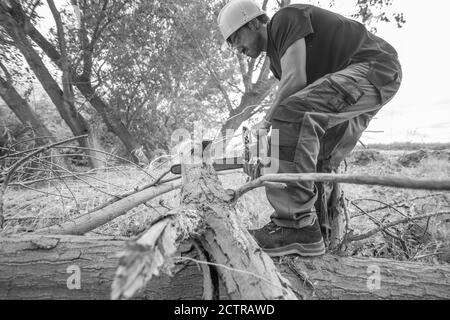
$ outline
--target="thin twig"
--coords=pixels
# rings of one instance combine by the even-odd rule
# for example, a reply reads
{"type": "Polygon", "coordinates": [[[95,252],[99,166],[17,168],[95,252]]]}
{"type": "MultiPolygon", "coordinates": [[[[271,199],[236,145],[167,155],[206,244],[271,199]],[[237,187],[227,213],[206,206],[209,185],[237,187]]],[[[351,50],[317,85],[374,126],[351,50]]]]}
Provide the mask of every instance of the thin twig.
{"type": "MultiPolygon", "coordinates": [[[[57,177],[65,186],[72,196],[76,206],[77,210],[79,209],[79,205],[77,200],[74,194],[67,184],[64,180],[65,179],[61,179],[58,173],[53,170],[52,168],[54,164],[50,164],[52,165],[47,165],[49,168],[57,177]]],[[[40,158],[39,161],[43,165],[45,166],[46,164],[40,161],[42,160],[40,158]]],[[[64,202],[62,202],[63,204],[63,211],[65,211],[64,206],[64,202]]],[[[57,189],[56,186],[57,185],[53,185],[55,189],[57,189]]],[[[60,194],[59,188],[58,191],[60,194]]]]}
{"type": "Polygon", "coordinates": [[[3,216],[4,195],[9,182],[12,175],[17,169],[32,157],[45,151],[58,146],[87,136],[87,135],[75,137],[58,142],[50,144],[46,146],[42,147],[35,151],[29,154],[15,163],[12,167],[8,169],[8,172],[5,178],[2,186],[0,189],[0,216],[3,216]]]}
{"type": "MultiPolygon", "coordinates": [[[[377,219],[369,214],[363,209],[354,203],[352,201],[351,204],[357,208],[359,210],[365,215],[369,217],[370,220],[380,227],[382,224],[382,222],[377,219]]],[[[400,241],[403,241],[399,237],[386,230],[383,230],[383,232],[392,237],[400,241]]],[[[398,231],[396,230],[395,230],[396,232],[398,231]]]]}
{"type": "MultiPolygon", "coordinates": [[[[404,200],[405,201],[394,201],[390,204],[385,206],[381,206],[367,211],[368,213],[372,213],[379,210],[385,209],[389,206],[393,206],[397,205],[398,206],[402,203],[407,202],[411,202],[416,200],[425,199],[431,197],[443,195],[443,193],[434,193],[436,194],[432,194],[424,196],[420,196],[404,200]]],[[[357,201],[362,200],[364,199],[356,199],[352,201],[357,201]]],[[[358,216],[353,216],[353,218],[356,217],[358,216]]]]}
{"type": "Polygon", "coordinates": [[[414,217],[410,217],[397,220],[393,222],[388,223],[365,233],[363,234],[350,236],[347,240],[348,241],[359,241],[370,237],[379,232],[387,231],[385,229],[404,223],[408,222],[411,220],[415,220],[424,219],[445,214],[450,214],[450,211],[440,211],[442,212],[428,213],[430,214],[419,215],[414,217]]]}
{"type": "MultiPolygon", "coordinates": [[[[175,179],[171,179],[163,181],[162,180],[163,177],[167,175],[170,171],[171,170],[168,170],[160,175],[156,180],[148,184],[141,187],[138,187],[130,191],[123,193],[119,195],[113,195],[113,198],[111,198],[106,201],[100,205],[94,208],[88,212],[83,215],[85,215],[104,208],[109,205],[122,199],[149,188],[155,186],[178,179],[180,179],[180,177],[176,177],[175,179]]],[[[153,209],[158,212],[155,208],[151,207],[153,209]]]]}
{"type": "MultiPolygon", "coordinates": [[[[52,180],[59,179],[72,178],[76,176],[73,174],[69,174],[67,175],[61,175],[58,177],[50,177],[33,180],[26,180],[22,182],[14,183],[10,183],[9,186],[14,187],[20,187],[24,185],[30,185],[35,183],[44,182],[48,182],[52,180]]],[[[77,173],[78,176],[89,176],[93,173],[84,172],[86,173],[77,173]]]]}
{"type": "Polygon", "coordinates": [[[71,174],[73,174],[75,178],[83,182],[89,186],[90,187],[100,192],[109,196],[116,196],[112,194],[105,191],[98,187],[97,187],[94,185],[81,178],[76,174],[72,172],[57,164],[49,162],[45,160],[43,160],[43,161],[51,164],[58,167],[63,170],[71,174]]]}
{"type": "MultiPolygon", "coordinates": [[[[382,232],[391,237],[399,241],[406,256],[409,260],[409,255],[407,246],[403,239],[402,239],[398,236],[393,234],[385,229],[387,229],[387,227],[383,229],[382,228],[382,232]]],[[[370,215],[357,205],[352,202],[353,203],[351,204],[357,208],[371,219],[377,226],[381,227],[382,225],[382,223],[375,218],[370,215]]]]}
{"type": "Polygon", "coordinates": [[[9,182],[11,176],[21,165],[34,156],[40,153],[47,151],[47,150],[58,146],[78,139],[87,137],[87,135],[85,135],[81,136],[75,137],[58,142],[42,147],[33,152],[15,163],[8,171],[8,173],[5,179],[3,184],[3,188],[5,189],[9,182]]]}
{"type": "Polygon", "coordinates": [[[108,155],[117,159],[128,163],[132,165],[153,179],[155,178],[151,175],[151,174],[135,163],[129,160],[116,155],[102,150],[85,147],[75,146],[67,146],[63,147],[56,147],[59,148],[75,148],[84,150],[88,150],[108,155]]]}
{"type": "Polygon", "coordinates": [[[72,199],[73,198],[62,195],[55,194],[47,191],[43,191],[26,185],[22,185],[18,183],[16,185],[24,188],[27,189],[37,192],[42,193],[46,195],[51,195],[59,197],[62,196],[64,198],[72,200],[72,199]]]}
{"type": "Polygon", "coordinates": [[[246,274],[253,276],[269,284],[282,290],[286,290],[286,288],[284,288],[276,284],[261,276],[249,271],[232,268],[222,264],[217,264],[217,263],[201,261],[199,260],[187,257],[175,257],[175,259],[186,260],[201,264],[206,264],[226,269],[227,270],[234,272],[246,274]]]}
{"type": "Polygon", "coordinates": [[[35,140],[42,139],[54,139],[54,137],[52,136],[35,136],[35,137],[28,139],[22,140],[15,143],[10,146],[11,149],[15,146],[23,143],[35,140]]]}
{"type": "MultiPolygon", "coordinates": [[[[409,216],[399,210],[391,205],[388,204],[382,201],[375,199],[359,199],[357,200],[352,200],[353,204],[354,202],[355,201],[371,201],[380,203],[385,205],[384,209],[385,208],[389,208],[393,209],[393,210],[401,215],[406,218],[409,218],[409,216]]],[[[417,223],[413,223],[421,229],[424,230],[424,228],[418,224],[417,223]]]]}

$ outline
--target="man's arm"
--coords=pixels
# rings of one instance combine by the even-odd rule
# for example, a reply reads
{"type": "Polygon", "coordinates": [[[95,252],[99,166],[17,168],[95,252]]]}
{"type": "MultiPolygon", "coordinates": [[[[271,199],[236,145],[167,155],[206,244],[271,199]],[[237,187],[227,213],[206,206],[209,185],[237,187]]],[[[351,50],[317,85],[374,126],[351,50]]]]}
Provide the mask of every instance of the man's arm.
{"type": "Polygon", "coordinates": [[[294,42],[286,51],[281,60],[282,75],[276,95],[276,97],[270,108],[267,112],[265,118],[266,122],[270,122],[277,107],[284,99],[306,87],[307,80],[306,71],[306,47],[304,37],[294,42]]]}

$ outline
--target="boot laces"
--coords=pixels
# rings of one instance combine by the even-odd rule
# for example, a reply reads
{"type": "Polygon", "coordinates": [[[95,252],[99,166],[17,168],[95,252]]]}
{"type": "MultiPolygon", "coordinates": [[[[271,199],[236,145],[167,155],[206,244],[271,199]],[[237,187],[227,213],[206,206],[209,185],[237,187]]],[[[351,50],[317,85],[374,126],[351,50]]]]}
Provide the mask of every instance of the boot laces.
{"type": "Polygon", "coordinates": [[[270,235],[271,234],[272,234],[280,230],[281,228],[281,227],[277,225],[271,221],[272,222],[270,222],[264,227],[270,235]]]}

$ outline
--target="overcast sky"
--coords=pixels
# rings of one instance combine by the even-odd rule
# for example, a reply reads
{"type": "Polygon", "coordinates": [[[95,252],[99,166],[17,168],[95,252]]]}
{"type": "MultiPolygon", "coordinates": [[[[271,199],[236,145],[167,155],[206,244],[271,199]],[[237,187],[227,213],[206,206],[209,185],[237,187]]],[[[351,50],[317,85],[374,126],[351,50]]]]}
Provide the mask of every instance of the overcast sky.
{"type": "MultiPolygon", "coordinates": [[[[392,44],[397,50],[403,70],[403,80],[401,88],[394,99],[381,110],[371,124],[368,130],[381,130],[385,133],[365,133],[362,140],[367,143],[404,141],[427,142],[450,142],[450,83],[448,79],[450,75],[450,28],[448,24],[449,16],[450,2],[445,0],[429,0],[425,2],[416,0],[393,0],[393,7],[388,10],[403,11],[406,22],[403,28],[396,28],[395,23],[379,25],[377,34],[392,44]]],[[[355,2],[354,0],[336,0],[336,6],[331,10],[340,11],[345,14],[355,2]]]]}

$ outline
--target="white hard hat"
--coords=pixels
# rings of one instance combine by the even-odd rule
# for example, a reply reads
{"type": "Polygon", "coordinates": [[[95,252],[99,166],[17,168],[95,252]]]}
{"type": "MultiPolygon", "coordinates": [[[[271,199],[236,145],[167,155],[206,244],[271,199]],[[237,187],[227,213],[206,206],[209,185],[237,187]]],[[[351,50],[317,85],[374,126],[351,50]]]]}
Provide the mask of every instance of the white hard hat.
{"type": "Polygon", "coordinates": [[[255,18],[266,13],[258,6],[258,5],[255,1],[251,0],[231,0],[222,8],[218,16],[217,22],[219,26],[221,32],[226,41],[235,31],[236,31],[250,21],[255,18]]]}

